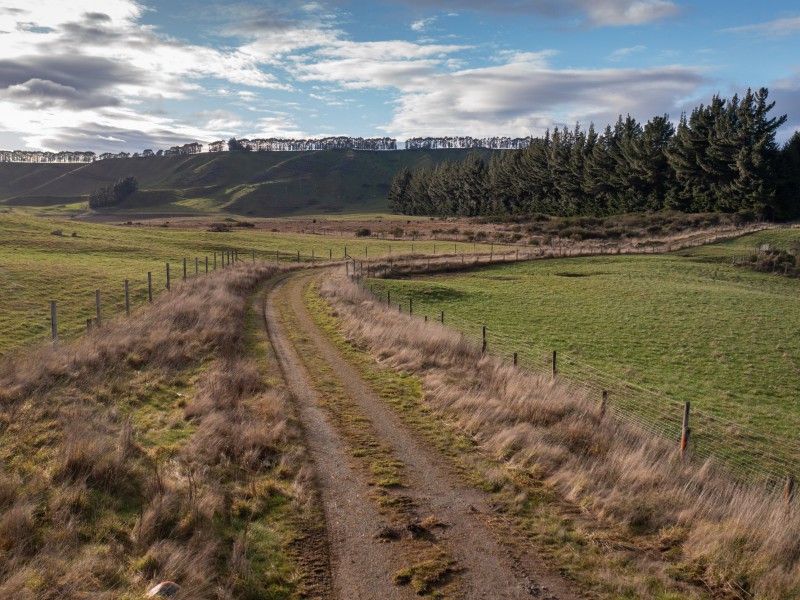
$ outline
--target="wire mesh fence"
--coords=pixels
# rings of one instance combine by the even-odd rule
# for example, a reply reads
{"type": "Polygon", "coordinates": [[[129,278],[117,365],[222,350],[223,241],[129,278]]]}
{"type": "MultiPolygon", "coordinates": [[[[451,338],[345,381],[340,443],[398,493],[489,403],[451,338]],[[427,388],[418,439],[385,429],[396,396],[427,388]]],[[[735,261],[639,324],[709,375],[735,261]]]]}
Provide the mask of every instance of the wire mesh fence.
{"type": "MultiPolygon", "coordinates": [[[[462,334],[465,338],[492,355],[533,373],[557,378],[560,384],[575,392],[579,396],[596,401],[598,411],[604,395],[606,413],[621,421],[678,444],[681,440],[685,403],[668,395],[636,384],[604,371],[569,353],[546,347],[526,339],[503,333],[479,316],[472,318],[462,314],[443,312],[442,305],[408,293],[399,293],[396,289],[386,290],[355,277],[374,298],[394,310],[432,321],[441,321],[462,334]]],[[[690,452],[699,459],[710,459],[731,471],[737,478],[771,487],[782,485],[788,475],[800,471],[800,441],[773,436],[770,431],[753,429],[741,424],[693,407],[690,414],[691,437],[690,452]]],[[[429,269],[446,268],[448,259],[456,269],[461,261],[443,257],[429,269]]],[[[369,269],[372,275],[386,275],[390,269],[377,266],[369,269]]]]}

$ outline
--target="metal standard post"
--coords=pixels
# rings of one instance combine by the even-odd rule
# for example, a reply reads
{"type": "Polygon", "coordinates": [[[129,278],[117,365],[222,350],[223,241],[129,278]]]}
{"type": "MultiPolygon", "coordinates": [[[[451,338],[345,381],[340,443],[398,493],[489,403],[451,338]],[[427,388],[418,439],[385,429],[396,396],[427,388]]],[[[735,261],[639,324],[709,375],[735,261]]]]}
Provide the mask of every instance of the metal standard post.
{"type": "Polygon", "coordinates": [[[56,301],[50,301],[51,317],[51,336],[54,346],[57,341],[57,310],[56,301]]]}
{"type": "Polygon", "coordinates": [[[690,435],[689,421],[690,409],[690,402],[685,402],[682,426],[682,432],[680,450],[681,459],[685,457],[688,450],[690,435]]]}
{"type": "Polygon", "coordinates": [[[99,328],[102,324],[101,301],[101,294],[99,288],[96,292],[96,323],[99,328]]]}

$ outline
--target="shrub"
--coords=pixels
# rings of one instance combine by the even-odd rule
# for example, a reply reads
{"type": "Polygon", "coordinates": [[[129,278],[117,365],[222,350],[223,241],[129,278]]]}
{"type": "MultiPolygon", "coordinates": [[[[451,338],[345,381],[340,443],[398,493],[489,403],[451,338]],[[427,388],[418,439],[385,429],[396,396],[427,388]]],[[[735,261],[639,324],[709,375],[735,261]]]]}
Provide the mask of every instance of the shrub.
{"type": "Polygon", "coordinates": [[[363,227],[364,228],[359,228],[356,232],[356,236],[359,237],[367,237],[371,236],[371,231],[369,228],[363,227]]]}

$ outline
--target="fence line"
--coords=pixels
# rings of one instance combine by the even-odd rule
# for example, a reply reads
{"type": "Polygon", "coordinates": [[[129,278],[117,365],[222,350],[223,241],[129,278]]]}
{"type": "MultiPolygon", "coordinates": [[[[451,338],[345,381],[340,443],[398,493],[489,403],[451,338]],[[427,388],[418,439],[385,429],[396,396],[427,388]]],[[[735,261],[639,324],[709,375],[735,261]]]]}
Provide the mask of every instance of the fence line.
{"type": "MultiPolygon", "coordinates": [[[[676,443],[676,449],[682,441],[693,456],[717,462],[742,479],[772,487],[783,485],[788,475],[800,471],[800,440],[781,439],[780,445],[770,438],[770,432],[756,431],[741,424],[691,406],[691,427],[683,424],[684,402],[605,372],[561,350],[556,355],[553,349],[495,331],[489,322],[448,313],[445,322],[478,348],[521,368],[544,377],[552,377],[555,370],[558,381],[572,391],[596,402],[590,409],[609,414],[621,421],[676,443]]],[[[412,293],[401,293],[396,290],[378,291],[356,274],[353,278],[378,302],[425,321],[445,321],[441,308],[412,293]]],[[[375,269],[377,277],[389,274],[389,269],[375,269]]],[[[427,264],[422,264],[420,272],[427,270],[427,264]]]]}

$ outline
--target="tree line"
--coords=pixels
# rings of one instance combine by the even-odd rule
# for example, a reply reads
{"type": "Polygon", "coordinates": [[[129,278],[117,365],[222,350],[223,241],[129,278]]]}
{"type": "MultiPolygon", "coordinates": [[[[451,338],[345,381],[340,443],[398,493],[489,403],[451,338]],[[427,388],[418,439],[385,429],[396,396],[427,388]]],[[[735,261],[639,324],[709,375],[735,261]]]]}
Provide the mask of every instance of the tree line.
{"type": "Polygon", "coordinates": [[[558,216],[603,215],[670,209],[688,212],[740,212],[755,218],[786,220],[800,216],[800,133],[796,133],[782,148],[775,143],[776,131],[786,122],[787,116],[769,116],[775,104],[768,101],[768,90],[763,88],[725,99],[715,94],[708,105],[701,105],[681,117],[676,127],[665,113],[642,124],[629,115],[598,133],[593,126],[556,129],[532,140],[526,148],[492,155],[487,161],[475,152],[459,162],[446,161],[434,168],[403,169],[393,180],[388,197],[391,211],[413,215],[462,216],[539,213],[558,216]]]}

